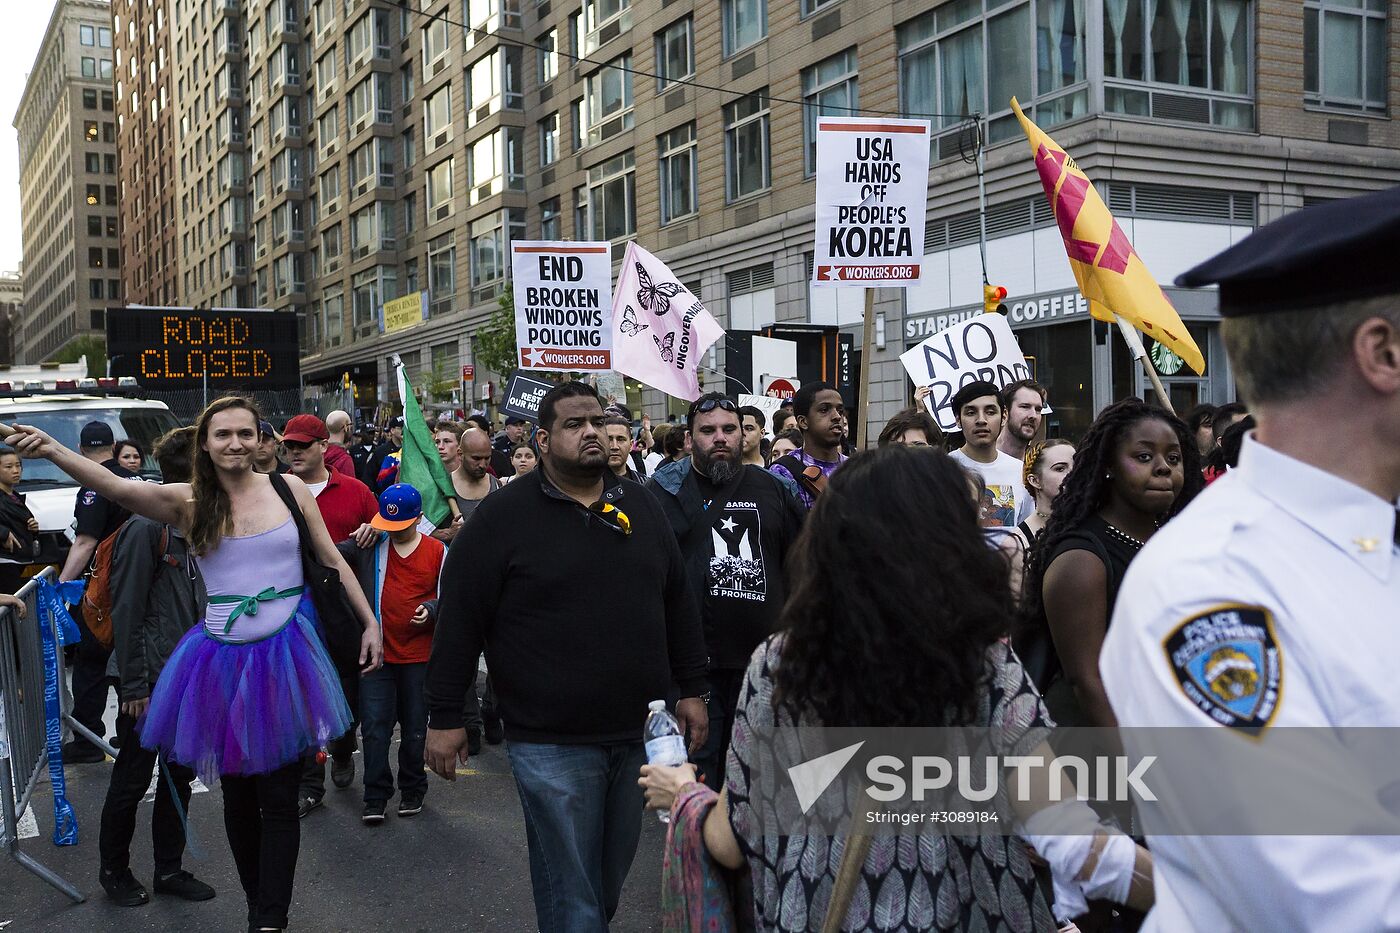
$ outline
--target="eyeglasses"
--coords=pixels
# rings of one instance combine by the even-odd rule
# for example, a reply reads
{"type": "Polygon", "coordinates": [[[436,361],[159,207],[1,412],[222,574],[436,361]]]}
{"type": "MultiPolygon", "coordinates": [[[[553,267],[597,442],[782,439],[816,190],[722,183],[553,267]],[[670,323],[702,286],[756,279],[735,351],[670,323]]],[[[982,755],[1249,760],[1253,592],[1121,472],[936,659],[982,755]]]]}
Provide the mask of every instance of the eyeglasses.
{"type": "Polygon", "coordinates": [[[725,411],[738,412],[738,406],[728,398],[707,398],[692,404],[689,410],[690,415],[702,414],[710,412],[717,408],[725,411]]]}

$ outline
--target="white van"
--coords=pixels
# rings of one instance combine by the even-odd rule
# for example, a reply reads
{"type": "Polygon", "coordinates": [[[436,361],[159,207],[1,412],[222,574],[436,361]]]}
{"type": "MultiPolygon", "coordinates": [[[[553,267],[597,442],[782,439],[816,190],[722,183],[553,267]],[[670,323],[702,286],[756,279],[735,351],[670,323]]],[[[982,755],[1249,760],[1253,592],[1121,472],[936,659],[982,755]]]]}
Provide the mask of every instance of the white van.
{"type": "MultiPolygon", "coordinates": [[[[163,402],[114,396],[45,393],[0,398],[0,420],[7,424],[20,423],[38,427],[69,448],[77,451],[81,427],[92,421],[105,422],[111,427],[115,440],[130,439],[136,441],[146,454],[141,475],[159,481],[159,472],[151,452],[155,441],[166,432],[182,425],[163,402]]],[[[25,494],[27,506],[39,522],[41,550],[38,562],[62,564],[74,536],[74,508],[78,484],[48,461],[31,459],[23,461],[23,477],[16,491],[25,494]]]]}

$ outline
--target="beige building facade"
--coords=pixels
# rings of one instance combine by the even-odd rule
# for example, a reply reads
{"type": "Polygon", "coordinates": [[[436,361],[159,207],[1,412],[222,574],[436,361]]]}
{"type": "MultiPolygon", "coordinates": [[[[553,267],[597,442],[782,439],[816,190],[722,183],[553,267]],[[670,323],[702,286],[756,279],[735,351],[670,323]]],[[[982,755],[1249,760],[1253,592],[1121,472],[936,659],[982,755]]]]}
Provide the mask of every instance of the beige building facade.
{"type": "Polygon", "coordinates": [[[106,306],[121,299],[116,132],[112,83],[114,66],[111,12],[106,0],[58,0],[31,69],[14,121],[19,137],[20,201],[26,291],[14,338],[16,361],[26,363],[47,361],[78,336],[103,334],[106,306]]]}

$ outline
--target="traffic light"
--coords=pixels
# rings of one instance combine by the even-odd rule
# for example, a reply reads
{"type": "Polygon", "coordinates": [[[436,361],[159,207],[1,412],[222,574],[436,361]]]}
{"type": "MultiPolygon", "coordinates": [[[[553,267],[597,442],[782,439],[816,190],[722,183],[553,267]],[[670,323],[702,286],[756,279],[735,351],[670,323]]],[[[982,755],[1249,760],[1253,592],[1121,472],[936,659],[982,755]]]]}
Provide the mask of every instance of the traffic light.
{"type": "Polygon", "coordinates": [[[984,285],[984,313],[1006,313],[1006,308],[1000,303],[1007,297],[1007,289],[1001,286],[984,285]]]}

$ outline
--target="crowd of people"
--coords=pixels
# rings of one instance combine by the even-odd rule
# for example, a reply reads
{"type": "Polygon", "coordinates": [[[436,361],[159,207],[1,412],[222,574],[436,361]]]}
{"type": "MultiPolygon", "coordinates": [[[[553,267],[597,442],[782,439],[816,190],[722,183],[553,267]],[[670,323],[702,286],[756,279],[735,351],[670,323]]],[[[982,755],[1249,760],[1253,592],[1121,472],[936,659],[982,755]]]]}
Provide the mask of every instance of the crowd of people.
{"type": "MultiPolygon", "coordinates": [[[[424,810],[431,771],[450,782],[483,742],[504,742],[522,807],[539,930],[606,931],[636,853],[645,804],[671,813],[661,906],[664,930],[1054,929],[1076,917],[1089,929],[1150,929],[1318,928],[1331,911],[1369,929],[1394,906],[1394,875],[1367,890],[1311,874],[1346,842],[1300,842],[1312,862],[1271,851],[1267,841],[1131,837],[1071,793],[1054,798],[1040,784],[1017,796],[1015,835],[838,836],[778,835],[764,818],[756,736],[777,726],[983,726],[997,749],[1041,749],[1058,726],[1188,725],[1206,728],[1359,722],[1310,658],[1367,669],[1379,696],[1364,722],[1387,725],[1400,705],[1371,658],[1341,657],[1325,626],[1326,597],[1298,586],[1300,567],[1320,560],[1357,612],[1392,621],[1400,590],[1395,504],[1400,495],[1400,280],[1358,297],[1354,279],[1293,283],[1302,301],[1279,311],[1256,286],[1259,275],[1301,275],[1258,258],[1333,248],[1293,220],[1264,229],[1192,275],[1219,285],[1232,369],[1249,402],[1175,413],[1133,397],[1108,405],[1076,439],[1048,431],[1044,385],[967,382],[951,399],[957,430],[945,437],[923,400],[887,420],[872,450],[854,449],[845,398],[829,383],[807,382],[772,417],[714,391],[692,402],[683,421],[655,425],[576,381],[561,381],[541,400],[536,423],[438,420],[427,425],[454,490],[452,516],[437,528],[423,518],[422,490],[398,481],[405,423],[356,427],[346,413],[294,416],[278,433],[246,398],[225,397],[155,447],[164,482],[135,482],[107,428],[89,424],[74,452],[32,427],[10,428],[10,452],[49,459],[80,482],[76,540],[62,576],[80,576],[107,535],[124,536],[111,569],[113,652],[85,636],[74,671],[75,716],[99,730],[111,654],[121,707],[120,748],[102,818],[100,882],[118,904],[144,904],[148,895],[129,867],[137,803],[158,760],[166,772],[152,815],[156,892],[198,900],[215,892],[181,867],[180,814],[194,776],[222,782],[225,823],[254,932],[287,927],[302,819],[322,801],[326,762],[337,787],[353,785],[359,736],[365,826],[424,810]],[[1211,701],[1163,644],[1190,623],[1207,648],[1232,649],[1237,628],[1199,629],[1221,607],[1265,620],[1304,697],[1281,716],[1281,670],[1211,701]],[[690,764],[648,765],[640,735],[650,700],[665,698],[684,732],[690,764]],[[603,574],[628,581],[628,611],[620,613],[603,574]],[[1342,452],[1323,428],[1339,419],[1356,429],[1342,452]],[[861,896],[841,880],[853,867],[861,896]]],[[[1398,195],[1368,229],[1394,246],[1400,234],[1398,195]]],[[[19,460],[0,452],[0,492],[12,497],[19,460]]],[[[27,523],[7,502],[0,519],[20,548],[27,523]]],[[[1371,854],[1393,869],[1398,852],[1378,843],[1371,854]]]]}

